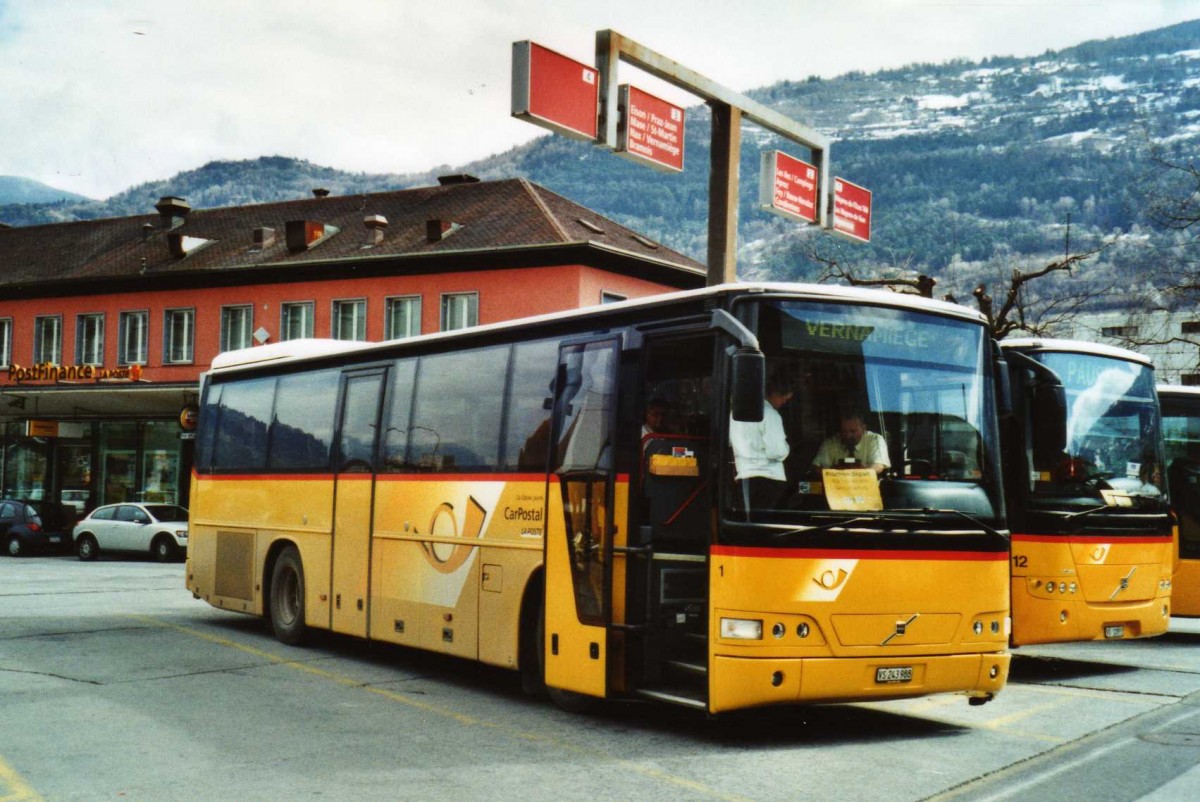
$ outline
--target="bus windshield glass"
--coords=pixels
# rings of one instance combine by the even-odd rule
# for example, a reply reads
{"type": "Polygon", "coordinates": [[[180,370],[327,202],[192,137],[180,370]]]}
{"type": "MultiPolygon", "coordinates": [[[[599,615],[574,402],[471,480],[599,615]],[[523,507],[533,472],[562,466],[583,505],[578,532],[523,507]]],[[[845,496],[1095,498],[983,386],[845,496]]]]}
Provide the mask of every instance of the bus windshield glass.
{"type": "Polygon", "coordinates": [[[853,516],[895,522],[907,515],[936,529],[938,521],[961,528],[964,514],[998,527],[1001,514],[990,356],[984,326],[974,321],[903,308],[782,299],[757,301],[749,316],[766,359],[767,388],[763,422],[730,421],[729,441],[735,470],[727,483],[726,512],[728,520],[815,526],[853,516]]]}
{"type": "Polygon", "coordinates": [[[1100,355],[1058,352],[1042,352],[1029,355],[1055,372],[1064,386],[1066,405],[1066,443],[1063,452],[1050,453],[1033,445],[1034,496],[1082,499],[1080,503],[1103,504],[1114,507],[1131,506],[1130,498],[1139,500],[1139,508],[1152,500],[1165,504],[1161,420],[1154,390],[1154,374],[1150,366],[1100,355]]]}

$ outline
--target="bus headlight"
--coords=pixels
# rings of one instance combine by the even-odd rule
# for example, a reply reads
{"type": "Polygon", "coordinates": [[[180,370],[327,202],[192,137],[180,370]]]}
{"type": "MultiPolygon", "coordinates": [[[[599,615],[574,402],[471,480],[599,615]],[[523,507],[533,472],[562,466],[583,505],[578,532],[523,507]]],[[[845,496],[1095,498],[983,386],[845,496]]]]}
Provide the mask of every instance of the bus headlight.
{"type": "Polygon", "coordinates": [[[761,640],[763,635],[763,620],[748,619],[720,618],[720,638],[727,639],[761,640]]]}

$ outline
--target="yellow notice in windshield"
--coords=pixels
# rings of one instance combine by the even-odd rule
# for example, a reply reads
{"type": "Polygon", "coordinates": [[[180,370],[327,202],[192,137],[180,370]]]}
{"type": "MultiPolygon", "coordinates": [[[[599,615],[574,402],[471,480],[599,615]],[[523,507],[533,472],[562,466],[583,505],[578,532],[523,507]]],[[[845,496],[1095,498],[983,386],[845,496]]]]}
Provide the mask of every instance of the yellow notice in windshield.
{"type": "Polygon", "coordinates": [[[826,499],[830,510],[861,511],[878,511],[884,509],[875,470],[868,468],[858,469],[823,469],[822,474],[826,499]]]}

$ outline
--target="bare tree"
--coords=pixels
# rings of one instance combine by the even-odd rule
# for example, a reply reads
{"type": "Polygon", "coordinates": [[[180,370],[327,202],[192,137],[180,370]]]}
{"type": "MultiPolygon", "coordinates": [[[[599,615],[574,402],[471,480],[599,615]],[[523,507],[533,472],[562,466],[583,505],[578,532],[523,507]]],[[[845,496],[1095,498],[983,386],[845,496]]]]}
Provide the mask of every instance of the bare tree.
{"type": "MultiPolygon", "coordinates": [[[[1002,297],[998,304],[988,292],[987,284],[979,283],[972,292],[977,305],[988,321],[993,338],[1000,339],[1016,331],[1026,332],[1034,336],[1047,334],[1061,327],[1081,311],[1087,301],[1086,296],[1044,279],[1055,274],[1072,275],[1075,268],[1105,250],[1112,242],[1107,241],[1086,251],[1067,253],[1061,258],[1029,271],[1014,268],[1004,287],[1002,297]],[[1029,285],[1040,280],[1036,290],[1029,285]]],[[[804,251],[806,257],[823,266],[817,282],[842,282],[854,286],[885,288],[901,293],[932,298],[937,279],[912,269],[913,256],[908,256],[900,266],[885,269],[894,275],[866,276],[844,262],[839,248],[826,246],[815,237],[807,241],[804,251]]],[[[944,299],[953,302],[957,301],[953,295],[947,294],[944,299]]]]}

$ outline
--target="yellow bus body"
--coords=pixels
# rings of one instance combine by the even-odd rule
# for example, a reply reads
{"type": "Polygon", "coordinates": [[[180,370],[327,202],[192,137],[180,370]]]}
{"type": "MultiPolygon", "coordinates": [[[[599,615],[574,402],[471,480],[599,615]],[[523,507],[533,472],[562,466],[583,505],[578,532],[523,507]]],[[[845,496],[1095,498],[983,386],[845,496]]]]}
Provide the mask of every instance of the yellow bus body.
{"type": "MultiPolygon", "coordinates": [[[[543,569],[543,530],[556,542],[565,540],[563,513],[552,482],[548,530],[539,521],[547,482],[543,476],[438,478],[416,475],[380,475],[375,483],[373,508],[355,491],[355,510],[339,510],[351,529],[335,527],[335,477],[327,476],[193,477],[193,514],[186,583],[195,596],[224,609],[263,616],[272,558],[283,544],[295,545],[304,565],[306,626],[518,668],[522,603],[536,575],[543,569]]],[[[718,547],[710,559],[709,710],[714,712],[761,705],[894,699],[949,691],[987,697],[1001,690],[1008,675],[1007,612],[989,605],[1002,591],[1007,573],[1006,556],[915,552],[807,555],[803,550],[745,550],[718,547]],[[721,617],[761,618],[763,639],[752,643],[721,638],[721,617]],[[879,682],[878,668],[910,667],[909,682],[879,682]]],[[[545,675],[550,686],[602,698],[624,687],[618,662],[610,659],[606,628],[581,623],[571,594],[548,594],[545,603],[545,675]]],[[[622,623],[627,558],[617,555],[612,568],[612,622],[622,623]]],[[[550,551],[544,570],[561,573],[557,587],[570,587],[569,554],[550,551]]],[[[625,518],[628,479],[617,484],[615,520],[625,518]]],[[[622,527],[616,527],[614,546],[624,546],[622,527]]],[[[361,475],[349,484],[369,485],[370,474],[361,475]]]]}
{"type": "Polygon", "coordinates": [[[1027,535],[1017,533],[1012,537],[1012,584],[1013,645],[1150,637],[1167,632],[1172,604],[1171,592],[1172,538],[1163,537],[1027,535]]]}

